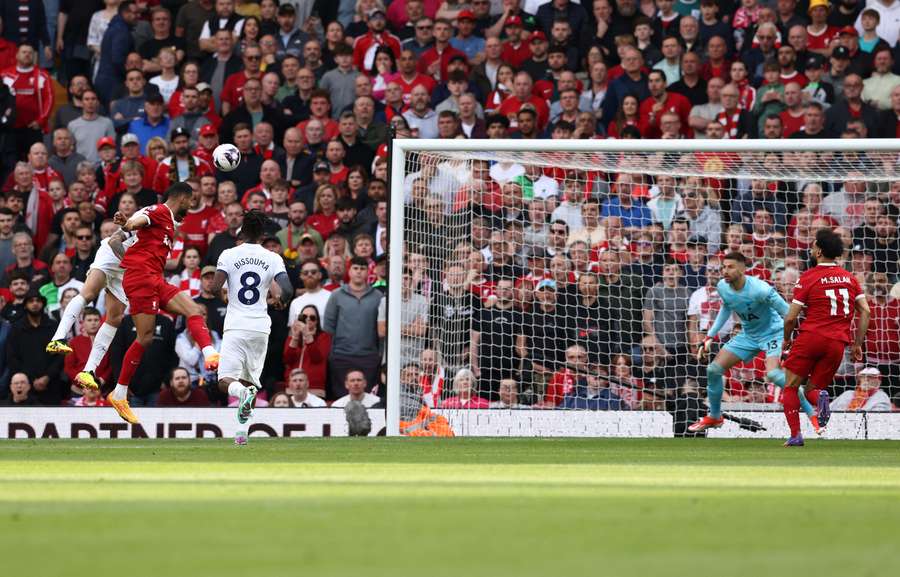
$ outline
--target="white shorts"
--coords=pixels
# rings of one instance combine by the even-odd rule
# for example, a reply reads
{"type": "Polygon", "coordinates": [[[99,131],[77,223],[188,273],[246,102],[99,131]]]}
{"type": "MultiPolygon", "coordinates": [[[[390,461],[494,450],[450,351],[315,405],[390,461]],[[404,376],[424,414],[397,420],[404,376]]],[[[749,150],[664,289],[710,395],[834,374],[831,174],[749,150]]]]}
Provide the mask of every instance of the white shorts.
{"type": "Polygon", "coordinates": [[[236,329],[230,329],[225,331],[222,339],[218,372],[218,379],[229,378],[242,380],[260,386],[260,376],[264,366],[268,346],[269,334],[264,332],[236,329]]]}
{"type": "Polygon", "coordinates": [[[128,300],[122,285],[124,273],[119,260],[106,243],[101,245],[89,270],[98,270],[104,273],[106,277],[106,288],[114,297],[127,306],[128,300]]]}

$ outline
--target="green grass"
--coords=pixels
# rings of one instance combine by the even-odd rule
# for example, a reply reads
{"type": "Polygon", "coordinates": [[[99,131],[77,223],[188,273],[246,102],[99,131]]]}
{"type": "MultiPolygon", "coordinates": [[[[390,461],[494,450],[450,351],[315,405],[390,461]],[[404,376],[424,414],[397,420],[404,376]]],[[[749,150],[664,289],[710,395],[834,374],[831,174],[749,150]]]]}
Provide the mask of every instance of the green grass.
{"type": "Polygon", "coordinates": [[[317,576],[455,576],[686,575],[690,574],[851,576],[900,575],[897,533],[900,522],[900,443],[814,441],[802,450],[785,450],[775,441],[709,440],[253,439],[249,447],[237,448],[225,440],[0,441],[0,557],[3,575],[18,577],[317,576]]]}

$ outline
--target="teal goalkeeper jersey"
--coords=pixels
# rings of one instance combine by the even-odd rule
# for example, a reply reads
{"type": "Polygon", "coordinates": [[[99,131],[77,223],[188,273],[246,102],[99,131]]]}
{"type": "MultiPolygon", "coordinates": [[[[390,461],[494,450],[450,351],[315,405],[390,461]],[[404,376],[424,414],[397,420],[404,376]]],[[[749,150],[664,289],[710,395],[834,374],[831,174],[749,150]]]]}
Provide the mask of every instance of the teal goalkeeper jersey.
{"type": "Polygon", "coordinates": [[[741,322],[743,333],[757,341],[783,332],[783,317],[789,309],[788,305],[772,286],[756,277],[746,276],[743,288],[739,291],[735,291],[728,282],[723,279],[716,286],[722,302],[722,306],[714,323],[707,335],[713,337],[719,332],[732,312],[738,316],[741,322]]]}

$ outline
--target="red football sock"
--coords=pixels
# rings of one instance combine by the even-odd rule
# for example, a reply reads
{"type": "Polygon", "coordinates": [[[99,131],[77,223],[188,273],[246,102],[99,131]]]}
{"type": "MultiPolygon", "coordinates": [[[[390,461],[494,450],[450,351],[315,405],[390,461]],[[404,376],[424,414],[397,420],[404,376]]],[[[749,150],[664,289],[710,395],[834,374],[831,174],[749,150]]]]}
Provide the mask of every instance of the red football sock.
{"type": "Polygon", "coordinates": [[[815,407],[818,401],[820,389],[814,388],[809,384],[805,390],[805,395],[808,401],[815,407]]]}
{"type": "Polygon", "coordinates": [[[204,319],[199,315],[195,315],[187,318],[187,327],[190,334],[196,344],[202,349],[207,346],[211,346],[212,342],[209,332],[204,319]]]}
{"type": "Polygon", "coordinates": [[[125,354],[123,359],[122,366],[118,380],[118,384],[128,387],[132,378],[137,368],[140,364],[145,348],[139,341],[135,340],[128,349],[125,354]]]}
{"type": "Polygon", "coordinates": [[[800,402],[797,388],[791,387],[785,387],[782,394],[782,401],[785,416],[791,432],[791,436],[796,438],[800,433],[800,421],[799,416],[800,402]]]}

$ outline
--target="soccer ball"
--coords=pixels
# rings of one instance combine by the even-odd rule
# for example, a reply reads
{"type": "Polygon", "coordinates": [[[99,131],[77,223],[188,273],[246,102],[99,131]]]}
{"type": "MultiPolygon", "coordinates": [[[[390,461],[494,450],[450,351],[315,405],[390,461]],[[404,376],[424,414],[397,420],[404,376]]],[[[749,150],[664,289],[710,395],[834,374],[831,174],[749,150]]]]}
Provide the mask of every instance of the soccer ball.
{"type": "Polygon", "coordinates": [[[213,161],[217,169],[223,172],[229,172],[235,170],[241,162],[241,154],[237,147],[232,144],[220,144],[213,152],[213,161]]]}

